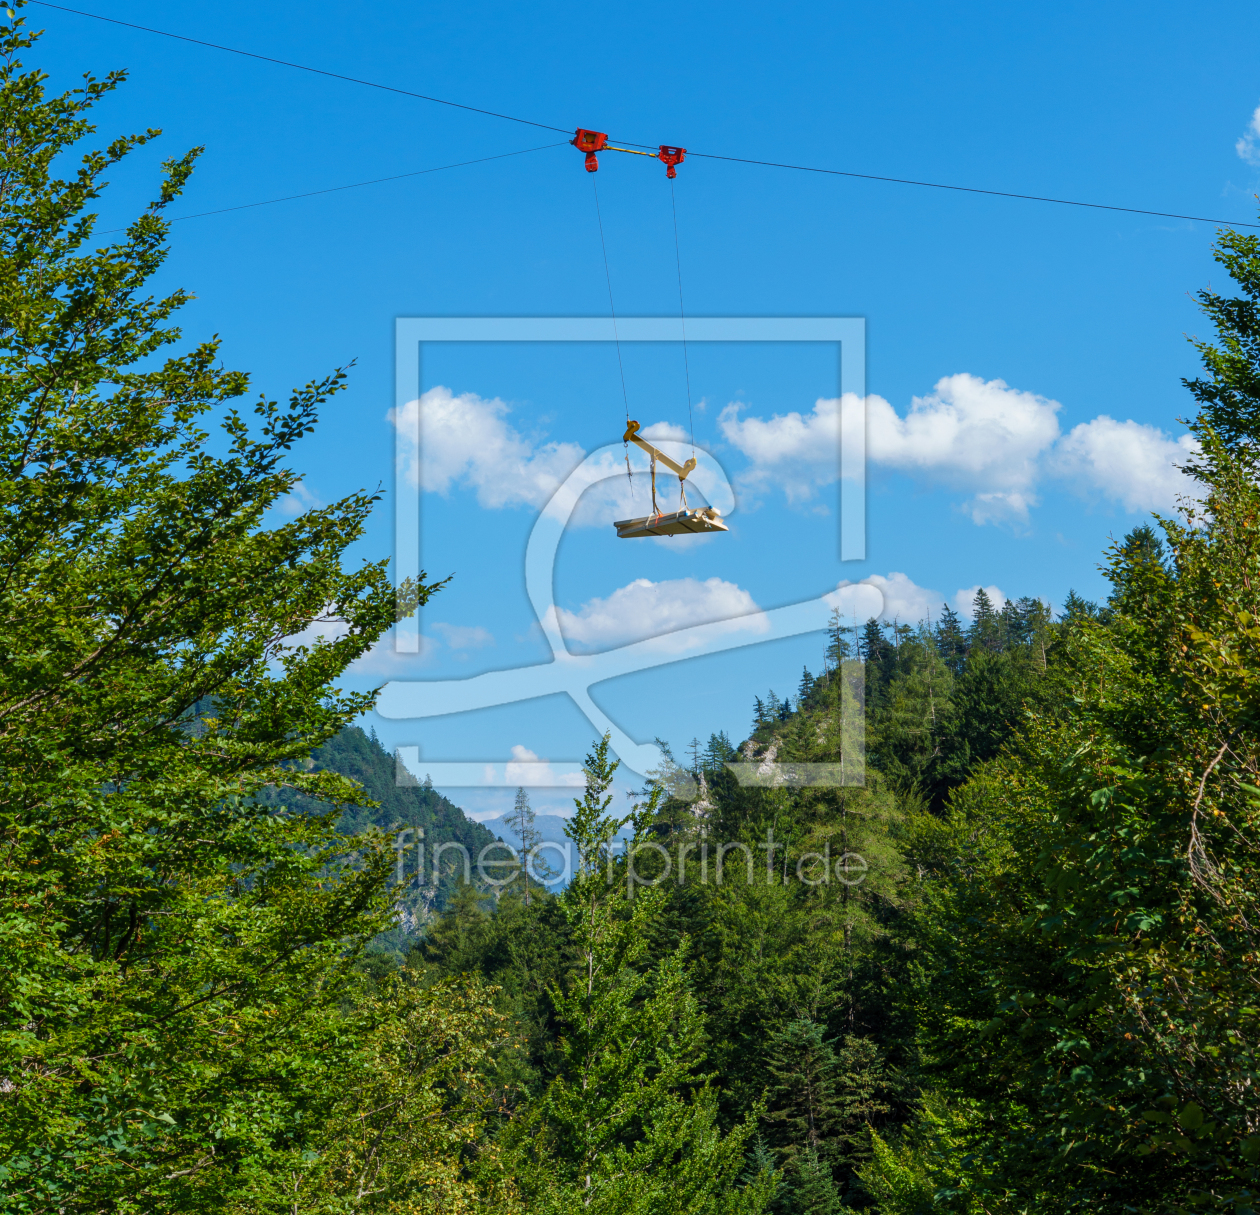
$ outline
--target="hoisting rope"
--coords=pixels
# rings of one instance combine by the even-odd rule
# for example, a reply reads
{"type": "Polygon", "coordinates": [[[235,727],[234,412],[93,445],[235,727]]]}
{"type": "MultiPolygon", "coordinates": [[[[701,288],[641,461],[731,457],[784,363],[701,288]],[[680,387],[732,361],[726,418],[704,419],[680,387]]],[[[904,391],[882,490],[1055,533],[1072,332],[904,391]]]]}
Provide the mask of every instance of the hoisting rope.
{"type": "MultiPolygon", "coordinates": [[[[592,173],[591,178],[594,189],[594,195],[605,270],[607,287],[610,303],[610,313],[612,321],[625,409],[625,413],[628,429],[630,419],[628,405],[628,395],[619,338],[607,251],[598,192],[597,180],[592,173]]],[[[633,485],[632,473],[628,455],[628,442],[623,439],[623,446],[628,478],[632,491],[633,485]]]]}
{"type": "MultiPolygon", "coordinates": [[[[680,321],[682,329],[682,342],[684,357],[689,421],[691,433],[692,454],[695,455],[695,440],[689,372],[689,362],[685,323],[685,312],[681,271],[680,251],[674,182],[671,178],[670,185],[675,241],[676,263],[680,304],[680,321]]],[[[685,508],[685,488],[682,494],[685,508]]]]}

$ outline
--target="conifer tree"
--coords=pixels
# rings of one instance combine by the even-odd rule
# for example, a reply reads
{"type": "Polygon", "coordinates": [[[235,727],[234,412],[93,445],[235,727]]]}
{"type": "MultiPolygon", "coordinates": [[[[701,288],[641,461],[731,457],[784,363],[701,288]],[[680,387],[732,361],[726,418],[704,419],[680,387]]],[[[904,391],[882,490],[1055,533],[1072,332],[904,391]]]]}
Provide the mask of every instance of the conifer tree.
{"type": "Polygon", "coordinates": [[[536,814],[532,807],[527,791],[519,786],[515,796],[513,810],[503,819],[520,842],[521,876],[525,904],[529,907],[531,900],[530,882],[532,875],[544,881],[554,874],[536,851],[543,838],[536,825],[536,814]]]}
{"type": "Polygon", "coordinates": [[[828,641],[824,656],[824,665],[826,670],[836,670],[843,661],[853,655],[853,644],[850,638],[856,631],[854,627],[843,623],[843,619],[838,608],[833,608],[831,614],[827,631],[828,641]]]}
{"type": "Polygon", "coordinates": [[[960,674],[965,662],[967,651],[967,639],[958,614],[947,604],[943,604],[940,621],[936,627],[935,638],[938,651],[948,668],[955,674],[960,674]]]}
{"type": "Polygon", "coordinates": [[[703,762],[705,770],[711,772],[720,772],[725,764],[735,758],[736,752],[726,732],[722,730],[711,734],[705,749],[703,762]]]}
{"type": "Polygon", "coordinates": [[[967,637],[969,648],[980,648],[992,651],[1000,650],[1002,641],[1000,630],[998,613],[984,587],[979,587],[975,593],[973,601],[973,618],[967,637]]]}
{"type": "Polygon", "coordinates": [[[755,696],[754,701],[754,706],[753,733],[764,725],[769,718],[767,707],[765,703],[760,696],[755,696]]]}
{"type": "Polygon", "coordinates": [[[809,1149],[817,1153],[831,1143],[838,1116],[835,1088],[836,1057],[831,1044],[825,1037],[825,1027],[808,1018],[796,1018],[776,1031],[772,1038],[767,1055],[767,1072],[770,1083],[766,1124],[775,1129],[775,1138],[781,1146],[781,1155],[788,1164],[794,1164],[801,1153],[809,1149]]]}
{"type": "Polygon", "coordinates": [[[859,644],[859,654],[866,663],[878,663],[882,661],[890,649],[881,626],[876,618],[870,618],[863,627],[859,644]]]}
{"type": "Polygon", "coordinates": [[[798,1158],[790,1180],[791,1190],[792,1215],[839,1215],[845,1209],[835,1186],[831,1169],[811,1145],[798,1158]]]}
{"type": "Polygon", "coordinates": [[[631,1210],[649,1215],[755,1215],[765,1209],[773,1183],[767,1174],[742,1187],[738,1182],[754,1123],[746,1121],[724,1137],[717,1128],[716,1094],[698,1072],[703,1046],[703,1022],[680,948],[659,959],[650,958],[650,926],[665,904],[660,888],[634,889],[624,861],[613,857],[613,842],[620,828],[633,825],[632,850],[643,841],[665,791],[658,785],[624,817],[612,816],[612,780],[619,763],[610,758],[606,736],[587,758],[585,790],[565,828],[579,855],[579,869],[561,898],[579,964],[566,984],[551,993],[561,1027],[559,1073],[536,1112],[520,1127],[524,1185],[533,1210],[551,1215],[620,1215],[631,1210]]]}

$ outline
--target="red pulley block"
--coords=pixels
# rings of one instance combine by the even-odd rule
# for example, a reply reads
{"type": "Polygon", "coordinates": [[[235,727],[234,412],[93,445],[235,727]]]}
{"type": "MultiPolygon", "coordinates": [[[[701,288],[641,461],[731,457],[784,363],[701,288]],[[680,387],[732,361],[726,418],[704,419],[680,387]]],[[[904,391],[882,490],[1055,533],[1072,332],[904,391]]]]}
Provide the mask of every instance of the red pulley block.
{"type": "Polygon", "coordinates": [[[684,161],[686,149],[664,145],[660,145],[657,156],[667,167],[667,178],[676,178],[676,166],[684,161]]]}
{"type": "Polygon", "coordinates": [[[580,128],[576,132],[574,139],[570,141],[573,146],[585,153],[585,167],[587,172],[594,172],[598,170],[598,162],[596,152],[603,149],[607,143],[608,134],[580,128]]]}

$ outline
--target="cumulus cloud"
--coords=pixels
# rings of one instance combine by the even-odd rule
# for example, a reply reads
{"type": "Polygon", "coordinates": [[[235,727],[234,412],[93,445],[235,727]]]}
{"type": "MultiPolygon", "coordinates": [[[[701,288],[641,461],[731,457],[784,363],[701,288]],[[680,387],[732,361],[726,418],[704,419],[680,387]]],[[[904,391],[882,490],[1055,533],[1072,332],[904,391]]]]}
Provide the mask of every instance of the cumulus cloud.
{"type": "MultiPolygon", "coordinates": [[[[905,573],[891,572],[887,576],[871,575],[859,584],[875,587],[883,596],[883,610],[875,615],[886,621],[899,621],[903,623],[916,623],[933,617],[939,613],[943,598],[938,592],[917,586],[905,573]]],[[[841,586],[854,584],[842,582],[841,586]]]]}
{"type": "Polygon", "coordinates": [[[575,612],[557,608],[559,624],[566,641],[595,651],[646,639],[654,639],[655,648],[678,653],[688,648],[688,641],[675,635],[680,630],[701,624],[717,623],[720,632],[765,633],[770,626],[749,593],[735,584],[714,577],[702,582],[691,578],[654,582],[642,577],[604,598],[591,599],[575,612]]]}
{"type": "Polygon", "coordinates": [[[1010,387],[1000,379],[986,381],[966,373],[941,378],[927,396],[912,398],[910,410],[903,420],[883,397],[868,398],[868,454],[874,462],[973,491],[984,500],[979,506],[973,498],[972,513],[978,523],[1006,514],[1026,518],[1028,506],[1034,503],[1038,456],[1058,437],[1058,402],[1010,387]]]}
{"type": "MultiPolygon", "coordinates": [[[[585,778],[582,772],[573,770],[577,765],[565,764],[566,771],[557,771],[549,761],[540,758],[536,753],[522,745],[516,744],[511,747],[512,760],[505,765],[503,783],[510,786],[571,787],[583,787],[585,778]]],[[[492,772],[494,765],[487,765],[488,772],[492,772]]]]}
{"type": "MultiPolygon", "coordinates": [[[[954,608],[963,616],[969,619],[974,617],[975,613],[974,601],[977,593],[981,588],[980,584],[957,591],[954,597],[954,608]]],[[[995,585],[990,585],[983,588],[986,594],[995,608],[1000,610],[1008,600],[1005,594],[995,585]]]]}
{"type": "Polygon", "coordinates": [[[463,626],[437,622],[430,627],[441,636],[451,650],[459,651],[483,647],[494,644],[494,636],[482,626],[463,626]]]}
{"type": "MultiPolygon", "coordinates": [[[[872,575],[858,582],[845,581],[840,583],[838,589],[865,587],[875,588],[883,598],[883,611],[855,612],[859,624],[873,616],[887,623],[917,624],[925,621],[934,622],[939,618],[947,597],[939,591],[919,586],[907,574],[893,571],[886,576],[872,575]]],[[[954,608],[962,615],[969,618],[974,615],[973,601],[979,585],[957,590],[951,598],[954,608]]],[[[1001,608],[1006,601],[1006,596],[997,586],[991,585],[984,588],[996,607],[1001,608]]]]}
{"type": "Polygon", "coordinates": [[[1129,420],[1122,423],[1102,414],[1093,421],[1076,426],[1061,440],[1051,458],[1051,467],[1060,477],[1086,492],[1097,493],[1122,503],[1128,511],[1174,511],[1179,496],[1197,496],[1198,485],[1178,468],[1198,453],[1199,445],[1189,434],[1173,439],[1159,429],[1129,420]]]}
{"type": "Polygon", "coordinates": [[[1251,165],[1260,166],[1260,106],[1253,113],[1249,124],[1244,133],[1236,143],[1236,151],[1239,157],[1251,165]]]}
{"type": "MultiPolygon", "coordinates": [[[[1026,518],[1028,507],[1034,503],[1038,456],[1058,437],[1057,402],[1009,387],[1003,380],[986,381],[965,373],[942,378],[928,395],[914,398],[904,419],[886,399],[872,394],[865,399],[868,461],[975,493],[969,509],[978,523],[1009,517],[1026,518]]],[[[837,476],[841,417],[859,400],[851,396],[841,399],[818,399],[811,414],[775,415],[772,419],[740,418],[737,406],[728,406],[719,419],[725,438],[754,463],[754,484],[776,475],[784,481],[789,497],[803,497],[837,476]]]]}
{"type": "Polygon", "coordinates": [[[499,398],[485,399],[471,392],[455,396],[447,387],[438,386],[389,414],[389,418],[407,441],[419,436],[419,450],[407,452],[406,476],[426,490],[446,495],[453,485],[475,490],[480,506],[492,508],[543,503],[585,455],[575,443],[539,443],[515,430],[505,419],[510,407],[499,398]]]}
{"type": "Polygon", "coordinates": [[[840,401],[836,399],[818,399],[812,412],[804,415],[795,411],[767,419],[739,416],[743,406],[738,403],[728,404],[719,415],[719,426],[725,438],[750,461],[752,466],[742,479],[746,489],[757,490],[773,480],[777,481],[790,501],[805,500],[812,496],[815,487],[834,481],[839,474],[840,401]]]}
{"type": "Polygon", "coordinates": [[[1172,508],[1177,494],[1192,493],[1192,484],[1176,467],[1197,449],[1189,436],[1172,439],[1159,429],[1102,415],[1061,437],[1058,419],[1060,402],[963,372],[940,379],[929,394],[914,397],[904,418],[883,397],[819,399],[810,413],[793,412],[768,419],[741,416],[739,405],[727,406],[719,420],[724,437],[751,461],[743,482],[753,489],[778,481],[791,501],[804,499],[839,475],[840,427],[850,427],[865,407],[868,464],[893,469],[922,481],[966,492],[965,510],[977,524],[1026,522],[1046,479],[1062,479],[1082,494],[1118,501],[1129,511],[1172,508]]]}

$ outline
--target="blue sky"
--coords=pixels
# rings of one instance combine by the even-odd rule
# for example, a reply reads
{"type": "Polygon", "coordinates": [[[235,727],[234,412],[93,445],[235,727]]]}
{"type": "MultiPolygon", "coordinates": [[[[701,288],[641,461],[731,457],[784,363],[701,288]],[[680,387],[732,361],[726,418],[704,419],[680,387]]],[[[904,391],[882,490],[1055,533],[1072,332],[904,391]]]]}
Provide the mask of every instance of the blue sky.
{"type": "MultiPolygon", "coordinates": [[[[873,578],[901,618],[961,603],[977,584],[1060,603],[1068,590],[1105,595],[1097,566],[1106,542],[1175,500],[1187,397],[1179,382],[1197,368],[1185,334],[1205,331],[1189,293],[1225,278],[1209,257],[1214,226],[688,158],[678,171],[676,197],[687,312],[697,315],[857,315],[867,320],[868,560],[841,564],[837,549],[833,358],[784,345],[689,350],[696,441],[724,467],[738,498],[729,534],[700,542],[618,541],[596,502],[562,540],[554,587],[562,626],[575,648],[600,649],[702,620],[754,613],[873,578]]],[[[606,5],[225,3],[208,7],[112,0],[102,14],[564,127],[586,126],[646,144],[1251,221],[1260,177],[1258,10],[1251,4],[865,5],[606,5]]],[[[181,321],[190,340],[220,334],[224,359],[272,396],[354,359],[350,386],[295,457],[310,502],[393,480],[394,318],[431,315],[606,316],[608,301],[590,178],[567,145],[465,168],[179,222],[162,284],[196,292],[181,321]]],[[[196,144],[208,149],[175,216],[203,212],[561,142],[562,136],[30,5],[24,15],[49,32],[31,57],[64,88],[85,72],[127,67],[131,81],[97,111],[102,136],[159,125],[165,136],[117,173],[100,226],[123,223],[152,189],[157,160],[196,144]]],[[[426,352],[421,544],[425,568],[454,579],[423,615],[421,656],[375,655],[351,679],[451,679],[548,658],[523,585],[524,542],[551,487],[586,453],[620,438],[625,406],[612,347],[444,347],[426,352]]],[[[817,669],[823,641],[813,634],[662,666],[596,688],[596,700],[637,741],[746,734],[754,693],[793,691],[803,663],[817,669]]],[[[387,744],[418,746],[424,759],[492,762],[502,789],[451,790],[473,813],[492,814],[512,797],[506,760],[577,761],[591,742],[591,724],[562,696],[417,722],[372,719],[387,744]]],[[[659,163],[605,153],[598,179],[617,312],[671,316],[679,307],[669,187],[659,163]]],[[[632,416],[687,431],[687,388],[677,345],[624,351],[632,416]]],[[[383,506],[361,555],[393,552],[392,504],[383,506]]],[[[539,806],[561,805],[562,794],[537,791],[539,806]]]]}

